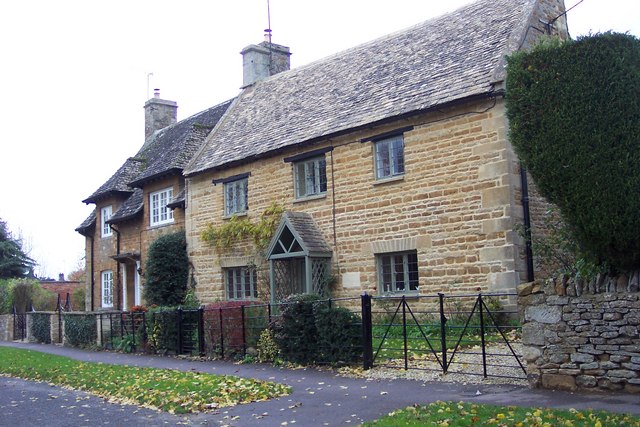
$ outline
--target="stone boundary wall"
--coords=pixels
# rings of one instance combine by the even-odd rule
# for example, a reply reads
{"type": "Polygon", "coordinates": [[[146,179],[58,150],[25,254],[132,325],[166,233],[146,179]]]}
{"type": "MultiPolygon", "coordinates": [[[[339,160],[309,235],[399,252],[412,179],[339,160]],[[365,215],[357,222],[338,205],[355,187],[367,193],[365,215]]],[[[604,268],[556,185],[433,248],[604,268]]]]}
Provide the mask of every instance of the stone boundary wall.
{"type": "Polygon", "coordinates": [[[14,322],[12,314],[7,314],[3,315],[0,315],[0,341],[9,341],[13,340],[13,322],[14,322]]]}
{"type": "MultiPolygon", "coordinates": [[[[640,322],[640,294],[632,291],[626,286],[587,286],[564,279],[559,281],[535,282],[521,285],[518,289],[518,304],[523,325],[522,329],[523,355],[526,362],[529,381],[533,387],[568,390],[617,391],[640,393],[640,340],[638,329],[640,322]]],[[[611,284],[617,280],[609,280],[611,284]]]]}

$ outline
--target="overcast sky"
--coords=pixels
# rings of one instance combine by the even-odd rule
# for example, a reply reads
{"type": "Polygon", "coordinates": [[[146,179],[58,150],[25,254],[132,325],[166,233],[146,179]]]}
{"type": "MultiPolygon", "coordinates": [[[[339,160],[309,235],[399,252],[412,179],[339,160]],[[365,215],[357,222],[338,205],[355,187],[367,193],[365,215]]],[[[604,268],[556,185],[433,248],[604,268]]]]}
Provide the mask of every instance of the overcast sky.
{"type": "MultiPolygon", "coordinates": [[[[267,22],[267,0],[185,0],[181,1],[115,0],[107,2],[58,0],[14,1],[3,1],[0,10],[0,117],[2,141],[0,176],[0,218],[6,221],[14,235],[23,237],[26,248],[39,264],[36,274],[56,278],[75,269],[84,255],[84,238],[73,230],[89,215],[93,207],[80,203],[109,178],[126,159],[137,151],[144,141],[144,103],[155,87],[160,88],[162,98],[177,101],[179,120],[237,95],[242,79],[240,50],[247,45],[262,41],[267,22]]],[[[271,0],[271,23],[274,43],[291,46],[293,68],[452,10],[471,1],[467,0],[325,0],[321,1],[271,0]]],[[[640,35],[640,3],[636,0],[584,0],[568,13],[569,32],[574,37],[592,32],[612,30],[640,35]]],[[[580,0],[566,0],[567,9],[580,0]]]]}

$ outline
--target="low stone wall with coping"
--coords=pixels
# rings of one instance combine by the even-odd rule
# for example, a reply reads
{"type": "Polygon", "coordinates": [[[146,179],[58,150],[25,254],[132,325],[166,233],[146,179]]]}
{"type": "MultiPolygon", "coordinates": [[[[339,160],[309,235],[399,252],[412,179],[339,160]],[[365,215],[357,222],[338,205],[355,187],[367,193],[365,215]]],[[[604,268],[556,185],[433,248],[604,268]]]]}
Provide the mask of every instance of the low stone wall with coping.
{"type": "Polygon", "coordinates": [[[638,329],[640,322],[640,293],[626,286],[606,286],[611,280],[603,277],[597,279],[594,286],[586,286],[582,283],[565,279],[553,281],[527,283],[518,287],[518,303],[523,325],[522,329],[523,355],[526,361],[529,381],[532,386],[551,389],[605,391],[623,391],[631,393],[640,393],[640,339],[638,329]],[[606,285],[598,286],[599,281],[606,285]]]}

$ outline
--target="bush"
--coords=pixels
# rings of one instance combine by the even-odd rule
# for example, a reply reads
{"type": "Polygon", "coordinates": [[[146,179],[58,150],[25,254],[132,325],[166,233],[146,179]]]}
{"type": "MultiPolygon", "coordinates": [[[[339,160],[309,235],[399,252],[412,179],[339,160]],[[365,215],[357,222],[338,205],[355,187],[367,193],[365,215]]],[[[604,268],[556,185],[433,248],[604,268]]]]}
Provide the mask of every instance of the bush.
{"type": "Polygon", "coordinates": [[[183,302],[187,291],[188,267],[189,263],[186,248],[186,242],[184,230],[180,232],[164,235],[154,241],[149,248],[145,271],[145,286],[144,290],[146,303],[161,306],[177,306],[183,302]]]}
{"type": "Polygon", "coordinates": [[[84,287],[74,289],[71,295],[71,302],[73,311],[85,311],[86,307],[85,308],[86,300],[86,291],[84,287]]]}
{"type": "Polygon", "coordinates": [[[318,356],[318,362],[329,363],[333,365],[340,363],[350,363],[355,362],[362,353],[362,322],[359,316],[344,308],[330,308],[323,305],[316,305],[314,309],[315,323],[318,334],[317,340],[318,356]]]}
{"type": "Polygon", "coordinates": [[[205,332],[205,341],[208,353],[212,355],[227,356],[242,353],[245,348],[257,346],[260,334],[268,325],[266,306],[253,301],[219,301],[206,306],[204,310],[205,332]],[[244,324],[242,318],[242,307],[245,307],[244,324]],[[222,311],[222,325],[219,323],[222,311]],[[221,333],[225,341],[221,343],[221,333]],[[220,353],[224,345],[224,355],[220,353]]]}
{"type": "Polygon", "coordinates": [[[78,346],[82,347],[86,346],[90,346],[96,343],[97,337],[97,328],[95,315],[91,314],[81,314],[63,313],[64,325],[65,344],[71,346],[78,346]]]}
{"type": "Polygon", "coordinates": [[[13,311],[13,282],[8,279],[0,279],[0,314],[11,314],[13,311]]]}
{"type": "Polygon", "coordinates": [[[507,114],[510,124],[510,138],[518,154],[530,172],[542,195],[557,206],[587,260],[609,264],[616,269],[640,268],[640,174],[640,101],[640,41],[632,35],[606,33],[561,43],[545,43],[528,52],[517,52],[508,59],[507,100],[507,114]]]}
{"type": "Polygon", "coordinates": [[[151,351],[166,353],[177,353],[178,347],[178,310],[173,307],[151,307],[146,315],[147,323],[147,343],[151,351]]]}
{"type": "Polygon", "coordinates": [[[315,322],[314,309],[314,304],[321,304],[319,295],[304,294],[287,296],[282,302],[280,318],[275,321],[272,325],[275,340],[284,359],[293,363],[308,364],[315,362],[318,358],[319,351],[318,346],[318,333],[315,322]]]}
{"type": "Polygon", "coordinates": [[[50,344],[51,342],[51,315],[48,313],[31,313],[31,334],[36,341],[41,343],[50,344]]]}

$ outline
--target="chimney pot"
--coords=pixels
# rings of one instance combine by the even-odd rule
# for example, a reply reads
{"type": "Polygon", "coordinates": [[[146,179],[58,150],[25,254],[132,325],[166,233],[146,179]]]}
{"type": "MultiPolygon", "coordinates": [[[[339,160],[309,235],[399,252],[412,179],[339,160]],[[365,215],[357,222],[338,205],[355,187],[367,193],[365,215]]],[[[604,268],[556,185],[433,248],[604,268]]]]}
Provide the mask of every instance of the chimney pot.
{"type": "Polygon", "coordinates": [[[160,98],[160,90],[159,88],[155,88],[154,91],[154,97],[156,98],[160,98]]]}

